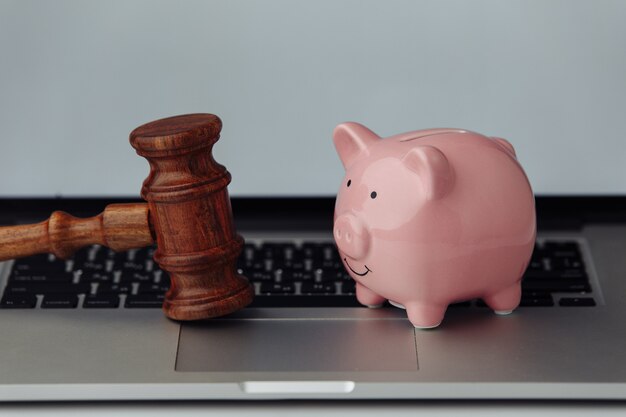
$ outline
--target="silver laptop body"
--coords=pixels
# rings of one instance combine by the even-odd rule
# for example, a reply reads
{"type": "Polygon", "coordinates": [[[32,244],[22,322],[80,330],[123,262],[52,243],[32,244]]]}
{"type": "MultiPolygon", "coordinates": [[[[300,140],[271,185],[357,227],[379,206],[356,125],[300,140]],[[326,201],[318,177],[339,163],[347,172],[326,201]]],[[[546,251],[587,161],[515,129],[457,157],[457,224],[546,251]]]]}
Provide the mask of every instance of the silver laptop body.
{"type": "MultiPolygon", "coordinates": [[[[626,250],[626,226],[622,224],[585,224],[579,231],[541,231],[537,242],[576,242],[580,248],[592,290],[584,293],[553,293],[554,305],[521,307],[509,316],[501,317],[480,306],[450,308],[440,329],[415,331],[403,311],[395,308],[370,309],[363,307],[252,307],[221,319],[181,324],[165,318],[160,309],[148,308],[83,309],[55,309],[37,308],[0,310],[0,398],[5,401],[30,400],[248,399],[306,398],[343,399],[422,398],[471,399],[624,399],[626,395],[626,365],[623,324],[626,260],[616,254],[626,250]],[[593,297],[596,306],[560,306],[561,298],[593,297]]],[[[255,231],[246,233],[247,243],[325,241],[329,236],[322,232],[255,231]]],[[[0,288],[4,285],[12,263],[4,263],[0,288]]]]}

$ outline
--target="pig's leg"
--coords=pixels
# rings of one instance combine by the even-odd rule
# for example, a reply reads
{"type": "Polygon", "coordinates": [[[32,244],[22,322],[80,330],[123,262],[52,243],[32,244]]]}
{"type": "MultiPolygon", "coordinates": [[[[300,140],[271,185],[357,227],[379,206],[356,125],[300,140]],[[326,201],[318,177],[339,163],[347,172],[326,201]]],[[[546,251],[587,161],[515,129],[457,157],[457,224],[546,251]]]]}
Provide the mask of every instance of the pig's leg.
{"type": "Polygon", "coordinates": [[[370,308],[377,308],[381,307],[386,300],[385,298],[377,294],[368,288],[361,284],[357,282],[356,285],[356,295],[359,302],[364,305],[370,308]]]}
{"type": "Polygon", "coordinates": [[[511,313],[519,305],[521,296],[521,281],[519,281],[514,284],[498,292],[483,297],[483,299],[488,306],[498,315],[506,315],[511,313]]]}
{"type": "Polygon", "coordinates": [[[415,328],[422,329],[426,329],[438,327],[442,322],[447,306],[445,305],[426,304],[416,303],[406,303],[405,307],[407,311],[408,318],[415,328]]]}

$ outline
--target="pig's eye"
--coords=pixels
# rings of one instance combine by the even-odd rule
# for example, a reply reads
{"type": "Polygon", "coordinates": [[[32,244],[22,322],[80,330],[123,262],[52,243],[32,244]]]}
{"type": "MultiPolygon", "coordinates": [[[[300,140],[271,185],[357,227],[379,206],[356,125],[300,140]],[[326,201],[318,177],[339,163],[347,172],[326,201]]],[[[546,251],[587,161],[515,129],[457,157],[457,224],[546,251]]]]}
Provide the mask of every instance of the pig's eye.
{"type": "Polygon", "coordinates": [[[377,192],[373,191],[370,195],[371,198],[374,199],[377,197],[377,192]]]}
{"type": "Polygon", "coordinates": [[[351,182],[350,178],[347,183],[347,187],[350,187],[351,183],[351,182]]]}

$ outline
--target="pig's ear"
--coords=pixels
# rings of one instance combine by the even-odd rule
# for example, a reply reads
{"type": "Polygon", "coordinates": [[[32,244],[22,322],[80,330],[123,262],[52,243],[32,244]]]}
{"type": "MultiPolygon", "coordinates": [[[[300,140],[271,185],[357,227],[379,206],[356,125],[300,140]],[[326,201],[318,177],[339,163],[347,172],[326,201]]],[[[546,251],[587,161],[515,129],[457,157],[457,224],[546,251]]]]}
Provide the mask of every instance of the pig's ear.
{"type": "Polygon", "coordinates": [[[453,179],[453,172],[448,160],[445,156],[438,148],[432,146],[425,145],[412,148],[401,160],[407,168],[417,173],[423,185],[424,191],[427,199],[432,200],[440,198],[447,194],[452,187],[453,179]]]}
{"type": "Polygon", "coordinates": [[[347,122],[339,125],[334,129],[333,136],[334,145],[343,164],[346,169],[358,158],[369,155],[369,148],[375,141],[380,140],[380,137],[366,127],[360,124],[352,122],[347,122]]]}
{"type": "Polygon", "coordinates": [[[495,141],[504,150],[512,156],[516,158],[516,154],[515,150],[513,146],[510,142],[505,139],[496,137],[491,137],[491,139],[495,141]]]}

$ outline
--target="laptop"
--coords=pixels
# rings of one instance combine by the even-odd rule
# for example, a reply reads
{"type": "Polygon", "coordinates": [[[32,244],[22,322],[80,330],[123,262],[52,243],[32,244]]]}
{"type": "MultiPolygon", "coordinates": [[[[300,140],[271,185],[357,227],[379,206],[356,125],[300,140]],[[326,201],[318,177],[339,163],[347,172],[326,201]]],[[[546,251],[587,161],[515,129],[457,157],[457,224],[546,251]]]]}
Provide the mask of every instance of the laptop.
{"type": "Polygon", "coordinates": [[[285,3],[274,0],[262,3],[222,1],[159,5],[138,1],[125,6],[99,3],[1,4],[0,47],[6,59],[0,70],[0,225],[40,222],[57,209],[82,217],[98,214],[108,203],[135,201],[148,168],[126,142],[132,128],[156,118],[191,112],[215,112],[225,123],[214,157],[234,175],[229,187],[237,230],[247,240],[236,267],[253,282],[256,295],[251,306],[225,317],[183,324],[166,318],[160,308],[169,280],[152,259],[153,246],[116,254],[101,246],[87,246],[65,261],[43,254],[0,264],[0,401],[117,400],[386,399],[626,399],[626,297],[626,192],[625,143],[620,139],[626,60],[621,52],[626,6],[622,3],[574,1],[567,4],[536,2],[398,2],[379,8],[375,2],[341,3],[326,1],[285,3]],[[375,310],[357,304],[353,282],[343,270],[331,236],[334,198],[344,174],[330,137],[334,125],[347,120],[362,122],[382,136],[437,126],[461,127],[512,141],[536,194],[538,238],[523,284],[522,305],[511,315],[499,318],[478,299],[450,306],[440,327],[429,330],[414,329],[403,310],[387,305],[375,310]]]}

